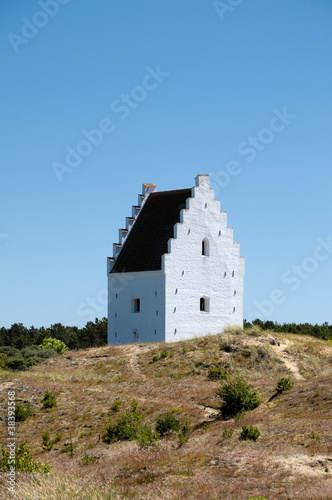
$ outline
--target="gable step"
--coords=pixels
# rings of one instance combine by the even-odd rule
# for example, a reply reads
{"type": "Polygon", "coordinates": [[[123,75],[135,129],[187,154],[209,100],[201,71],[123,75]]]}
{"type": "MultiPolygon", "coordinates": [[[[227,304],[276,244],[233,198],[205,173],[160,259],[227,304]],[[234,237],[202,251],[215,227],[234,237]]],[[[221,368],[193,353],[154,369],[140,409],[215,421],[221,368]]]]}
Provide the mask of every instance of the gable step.
{"type": "Polygon", "coordinates": [[[129,232],[135,220],[133,217],[126,217],[126,228],[128,231],[129,232]]]}
{"type": "Polygon", "coordinates": [[[140,213],[141,207],[139,206],[132,206],[132,217],[136,218],[139,213],[140,213]]]}

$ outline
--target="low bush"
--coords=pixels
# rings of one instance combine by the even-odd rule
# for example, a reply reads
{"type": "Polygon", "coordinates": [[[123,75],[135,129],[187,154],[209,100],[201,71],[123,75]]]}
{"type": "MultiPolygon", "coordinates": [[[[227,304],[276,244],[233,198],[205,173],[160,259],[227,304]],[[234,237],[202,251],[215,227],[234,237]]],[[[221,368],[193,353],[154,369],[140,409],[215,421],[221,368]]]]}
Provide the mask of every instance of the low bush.
{"type": "Polygon", "coordinates": [[[106,427],[106,433],[103,437],[103,441],[109,444],[121,440],[132,440],[137,439],[141,446],[146,446],[152,444],[159,436],[151,430],[143,421],[143,416],[141,411],[138,407],[137,401],[133,400],[131,403],[131,408],[118,416],[116,424],[109,423],[106,427]]]}
{"type": "Polygon", "coordinates": [[[79,460],[79,465],[84,466],[93,465],[97,463],[99,459],[99,457],[95,456],[90,456],[87,454],[86,453],[80,461],[79,460]]]}
{"type": "Polygon", "coordinates": [[[234,430],[231,428],[227,428],[229,429],[224,428],[222,432],[222,438],[225,439],[229,439],[233,436],[234,430]]]}
{"type": "Polygon", "coordinates": [[[62,435],[59,431],[58,434],[57,432],[54,440],[54,443],[56,443],[60,441],[61,441],[62,437],[62,435]]]}
{"type": "Polygon", "coordinates": [[[186,421],[185,423],[181,425],[179,435],[179,446],[183,446],[184,444],[188,442],[190,431],[189,425],[186,421]]]}
{"type": "Polygon", "coordinates": [[[42,402],[45,409],[46,408],[51,408],[57,405],[55,396],[52,392],[48,391],[45,392],[42,402]]]}
{"type": "Polygon", "coordinates": [[[240,375],[235,375],[234,377],[230,377],[222,384],[221,388],[217,391],[217,395],[221,398],[221,404],[220,408],[221,412],[224,417],[232,417],[245,411],[252,410],[261,404],[260,398],[258,392],[250,386],[244,377],[240,375]]]}
{"type": "Polygon", "coordinates": [[[162,437],[167,434],[171,432],[176,432],[179,430],[180,426],[180,421],[174,417],[173,412],[172,412],[167,411],[164,415],[159,417],[156,422],[156,432],[162,437]]]}
{"type": "Polygon", "coordinates": [[[291,388],[292,387],[292,383],[290,379],[291,378],[285,377],[287,378],[280,378],[275,389],[277,393],[280,393],[285,391],[291,388]]]}
{"type": "Polygon", "coordinates": [[[22,358],[8,358],[5,360],[6,366],[6,367],[12,370],[17,371],[17,370],[22,371],[26,370],[28,366],[26,360],[25,360],[22,358]]]}
{"type": "Polygon", "coordinates": [[[111,409],[113,412],[117,412],[120,411],[120,408],[122,404],[122,401],[120,400],[115,400],[112,405],[111,408],[111,409]]]}
{"type": "Polygon", "coordinates": [[[154,355],[152,359],[153,362],[155,362],[159,361],[160,357],[158,355],[154,355]]]}
{"type": "Polygon", "coordinates": [[[209,379],[214,380],[218,380],[227,379],[228,375],[228,371],[225,369],[218,367],[209,367],[208,376],[209,379]]]}
{"type": "Polygon", "coordinates": [[[0,346],[0,353],[1,353],[7,356],[7,357],[18,358],[22,357],[21,352],[19,349],[9,346],[0,346]]]}
{"type": "Polygon", "coordinates": [[[43,448],[49,451],[53,448],[53,443],[50,438],[50,435],[48,431],[45,431],[42,436],[43,448]]]}
{"type": "Polygon", "coordinates": [[[27,359],[31,358],[36,357],[42,360],[57,356],[57,351],[51,348],[41,348],[41,347],[37,345],[33,345],[33,346],[26,347],[21,350],[21,353],[24,358],[27,359]]]}
{"type": "Polygon", "coordinates": [[[0,469],[4,472],[12,469],[9,468],[15,466],[16,471],[31,472],[49,472],[52,468],[52,466],[39,460],[34,459],[31,454],[30,448],[26,442],[18,444],[16,449],[15,458],[11,458],[10,452],[3,444],[2,449],[2,455],[0,458],[0,469]]]}
{"type": "Polygon", "coordinates": [[[69,453],[71,457],[71,459],[74,455],[74,446],[73,444],[71,435],[70,434],[70,439],[69,443],[68,440],[63,446],[60,451],[62,453],[69,453]]]}
{"type": "Polygon", "coordinates": [[[48,349],[52,349],[58,353],[59,354],[64,353],[62,352],[66,351],[70,349],[65,345],[65,343],[60,340],[53,338],[44,338],[42,343],[39,347],[43,349],[47,348],[48,349]]]}
{"type": "Polygon", "coordinates": [[[31,413],[32,412],[31,407],[29,402],[27,402],[25,408],[21,403],[17,403],[16,405],[15,412],[15,421],[17,422],[21,421],[25,421],[31,413]]]}
{"type": "Polygon", "coordinates": [[[242,440],[250,440],[257,441],[258,437],[260,436],[260,432],[257,427],[250,426],[248,427],[245,425],[243,425],[241,433],[239,439],[242,440]]]}
{"type": "Polygon", "coordinates": [[[23,371],[42,362],[42,361],[51,357],[55,357],[58,353],[54,349],[48,348],[42,349],[40,346],[34,345],[25,347],[20,350],[16,348],[8,346],[0,346],[0,366],[5,369],[16,370],[23,371]]]}

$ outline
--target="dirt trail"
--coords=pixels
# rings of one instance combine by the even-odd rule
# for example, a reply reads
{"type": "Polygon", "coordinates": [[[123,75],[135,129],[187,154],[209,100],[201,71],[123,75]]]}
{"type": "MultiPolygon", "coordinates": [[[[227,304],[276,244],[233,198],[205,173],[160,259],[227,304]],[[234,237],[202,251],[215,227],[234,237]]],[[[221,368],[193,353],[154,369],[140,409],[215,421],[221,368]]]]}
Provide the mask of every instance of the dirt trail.
{"type": "Polygon", "coordinates": [[[294,455],[286,457],[280,457],[276,458],[277,462],[287,469],[300,474],[315,476],[319,475],[320,476],[332,473],[332,457],[327,456],[323,455],[318,455],[310,457],[303,455],[294,455]]]}
{"type": "Polygon", "coordinates": [[[271,345],[271,347],[274,352],[278,357],[285,365],[288,370],[291,371],[295,379],[300,380],[304,380],[304,377],[300,374],[298,364],[296,358],[291,355],[287,350],[293,342],[284,339],[283,341],[278,341],[275,345],[271,345]]]}
{"type": "Polygon", "coordinates": [[[129,355],[129,359],[127,363],[131,368],[135,374],[139,375],[142,379],[146,379],[146,377],[142,371],[140,365],[140,357],[147,352],[155,348],[155,345],[152,345],[132,344],[129,346],[125,346],[126,354],[129,355]]]}

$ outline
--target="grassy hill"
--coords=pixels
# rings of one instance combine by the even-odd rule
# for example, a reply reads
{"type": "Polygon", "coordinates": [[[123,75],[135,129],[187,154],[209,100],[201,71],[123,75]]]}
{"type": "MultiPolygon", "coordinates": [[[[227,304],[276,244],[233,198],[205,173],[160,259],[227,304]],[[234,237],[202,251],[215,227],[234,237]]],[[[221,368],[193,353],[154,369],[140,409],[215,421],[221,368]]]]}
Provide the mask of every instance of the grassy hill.
{"type": "MultiPolygon", "coordinates": [[[[54,359],[50,359],[26,372],[0,372],[0,399],[2,424],[6,424],[7,392],[14,389],[17,403],[30,403],[32,412],[26,420],[17,423],[17,441],[27,441],[34,458],[53,464],[52,473],[19,473],[14,498],[8,493],[5,474],[1,473],[0,484],[2,498],[43,500],[48,499],[114,499],[126,498],[149,499],[247,499],[261,496],[269,499],[332,500],[332,343],[311,337],[263,331],[255,327],[248,330],[234,329],[219,335],[171,344],[132,344],[127,346],[94,348],[67,352],[54,359]],[[171,432],[148,447],[136,440],[107,443],[102,440],[108,423],[116,424],[118,418],[133,407],[133,399],[138,403],[138,411],[148,427],[154,431],[157,419],[168,411],[189,430],[188,440],[179,438],[179,432],[171,432]],[[223,382],[209,377],[219,369],[227,371],[230,376],[240,372],[259,393],[263,404],[239,417],[222,419],[219,409],[221,401],[216,392],[223,382]],[[239,439],[243,425],[257,427],[261,433],[257,441],[239,439]],[[289,377],[294,384],[287,391],[277,394],[275,388],[280,377],[289,377]],[[46,390],[55,394],[57,405],[51,408],[43,408],[42,400],[46,390]],[[49,432],[50,451],[43,443],[44,432],[49,432]]],[[[7,442],[6,425],[1,425],[1,442],[7,442]]]]}

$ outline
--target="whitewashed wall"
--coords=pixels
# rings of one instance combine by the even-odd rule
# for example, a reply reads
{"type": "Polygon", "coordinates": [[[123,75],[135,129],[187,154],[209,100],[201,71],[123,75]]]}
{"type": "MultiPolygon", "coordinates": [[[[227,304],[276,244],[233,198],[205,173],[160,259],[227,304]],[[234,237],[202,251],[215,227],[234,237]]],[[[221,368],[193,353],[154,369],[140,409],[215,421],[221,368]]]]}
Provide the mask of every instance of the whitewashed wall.
{"type": "Polygon", "coordinates": [[[165,324],[166,333],[165,340],[169,342],[187,339],[197,336],[220,333],[228,325],[243,325],[243,296],[244,258],[240,257],[238,243],[233,243],[233,228],[227,227],[226,212],[220,212],[220,201],[214,199],[214,190],[210,188],[208,176],[199,175],[196,179],[197,186],[192,189],[192,197],[187,202],[187,209],[181,212],[181,222],[176,225],[174,239],[169,240],[169,253],[163,256],[163,267],[166,276],[165,309],[166,313],[165,324]],[[200,312],[200,299],[204,296],[210,298],[210,312],[200,312]],[[209,238],[209,256],[202,256],[202,238],[209,238]]]}
{"type": "Polygon", "coordinates": [[[134,342],[133,330],[138,329],[139,342],[165,341],[165,312],[164,308],[165,298],[165,278],[163,271],[150,271],[152,272],[120,273],[108,274],[108,345],[124,344],[134,342]],[[132,300],[135,296],[140,299],[140,312],[132,312],[132,300]]]}
{"type": "Polygon", "coordinates": [[[245,266],[244,258],[240,256],[240,245],[233,242],[233,228],[227,226],[227,212],[220,212],[220,201],[214,199],[214,190],[210,188],[209,175],[198,175],[196,179],[196,186],[192,188],[192,198],[188,199],[186,209],[181,211],[180,223],[176,224],[174,231],[174,238],[168,241],[168,253],[162,257],[163,271],[142,272],[119,274],[109,274],[112,265],[108,262],[108,344],[113,345],[130,343],[134,341],[133,331],[138,329],[138,340],[143,342],[162,341],[170,342],[188,339],[198,336],[221,333],[227,325],[243,325],[243,289],[245,266]],[[209,298],[209,311],[200,311],[200,297],[209,298]],[[136,313],[132,312],[132,300],[135,296],[140,299],[140,312],[136,313]],[[209,242],[209,255],[202,256],[202,241],[206,237],[209,242]]]}

